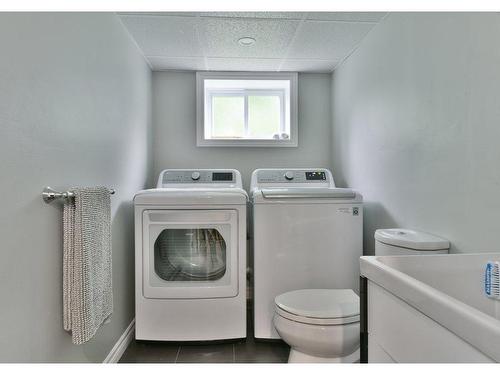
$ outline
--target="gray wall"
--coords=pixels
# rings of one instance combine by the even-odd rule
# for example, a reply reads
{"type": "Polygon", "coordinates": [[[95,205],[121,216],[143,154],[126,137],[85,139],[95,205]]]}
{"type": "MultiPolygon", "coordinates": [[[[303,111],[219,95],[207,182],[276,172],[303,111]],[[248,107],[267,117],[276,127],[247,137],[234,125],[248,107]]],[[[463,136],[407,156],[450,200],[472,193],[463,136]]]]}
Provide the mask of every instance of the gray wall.
{"type": "Polygon", "coordinates": [[[1,261],[0,266],[0,361],[18,362],[101,362],[134,317],[133,217],[131,201],[134,193],[145,185],[150,167],[150,99],[151,71],[116,16],[112,14],[4,14],[0,15],[0,165],[2,208],[0,212],[1,261]],[[102,184],[117,189],[112,199],[114,312],[110,323],[104,326],[90,342],[76,347],[62,327],[62,234],[61,205],[46,205],[41,198],[42,188],[47,185],[64,190],[72,186],[102,184]]]}
{"type": "Polygon", "coordinates": [[[500,202],[497,196],[500,189],[500,92],[499,88],[500,78],[500,17],[498,13],[484,14],[476,13],[402,14],[391,14],[375,27],[358,48],[333,74],[332,96],[333,137],[332,160],[339,184],[355,187],[363,193],[366,201],[365,234],[365,248],[370,251],[374,248],[373,234],[375,229],[394,226],[414,228],[435,233],[451,239],[454,253],[498,251],[498,229],[500,225],[500,202]]]}
{"type": "Polygon", "coordinates": [[[154,72],[153,75],[154,173],[157,177],[161,170],[168,168],[236,168],[242,173],[244,186],[248,188],[252,171],[257,168],[272,167],[330,167],[330,108],[331,104],[330,91],[330,74],[299,74],[298,86],[299,136],[299,146],[295,148],[196,147],[196,77],[194,72],[154,72]]]}

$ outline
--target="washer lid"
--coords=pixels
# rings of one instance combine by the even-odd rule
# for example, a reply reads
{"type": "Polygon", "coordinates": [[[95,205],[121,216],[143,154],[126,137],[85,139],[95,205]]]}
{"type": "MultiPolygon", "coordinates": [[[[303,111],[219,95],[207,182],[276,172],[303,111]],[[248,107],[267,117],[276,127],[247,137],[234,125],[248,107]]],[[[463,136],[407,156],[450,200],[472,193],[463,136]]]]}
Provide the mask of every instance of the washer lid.
{"type": "Polygon", "coordinates": [[[280,295],[275,298],[276,305],[283,310],[296,315],[304,317],[326,319],[341,318],[359,315],[360,311],[359,306],[359,297],[350,289],[305,289],[288,292],[280,295]]]}
{"type": "Polygon", "coordinates": [[[267,187],[260,189],[254,189],[252,192],[252,200],[254,204],[327,204],[331,203],[338,204],[348,204],[353,203],[358,204],[362,204],[362,196],[357,192],[351,189],[343,188],[300,187],[267,187]]]}
{"type": "Polygon", "coordinates": [[[391,245],[416,250],[436,250],[449,249],[450,245],[449,241],[445,239],[428,233],[415,231],[414,230],[397,228],[393,228],[389,229],[379,229],[375,231],[375,239],[380,242],[391,245]]]}
{"type": "Polygon", "coordinates": [[[350,189],[344,188],[298,188],[265,188],[261,189],[263,197],[267,199],[283,199],[306,198],[319,198],[342,199],[354,199],[356,196],[356,192],[350,189]]]}

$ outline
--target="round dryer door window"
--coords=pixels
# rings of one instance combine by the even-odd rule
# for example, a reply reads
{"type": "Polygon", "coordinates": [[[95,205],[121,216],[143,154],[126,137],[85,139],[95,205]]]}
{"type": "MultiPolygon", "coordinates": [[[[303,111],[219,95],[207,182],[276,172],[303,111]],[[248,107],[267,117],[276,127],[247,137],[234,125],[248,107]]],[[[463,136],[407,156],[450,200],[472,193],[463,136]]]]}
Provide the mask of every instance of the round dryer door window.
{"type": "Polygon", "coordinates": [[[211,228],[203,228],[199,229],[164,229],[157,238],[154,244],[154,266],[156,274],[162,279],[168,281],[204,281],[217,280],[223,277],[226,272],[226,244],[224,239],[217,229],[211,228]]]}

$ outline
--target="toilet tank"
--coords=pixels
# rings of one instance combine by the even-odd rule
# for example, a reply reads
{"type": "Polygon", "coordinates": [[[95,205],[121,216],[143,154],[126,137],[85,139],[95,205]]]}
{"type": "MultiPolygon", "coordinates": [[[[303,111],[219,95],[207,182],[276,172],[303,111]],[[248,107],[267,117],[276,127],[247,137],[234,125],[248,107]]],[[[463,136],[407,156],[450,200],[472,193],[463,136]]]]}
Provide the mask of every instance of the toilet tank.
{"type": "Polygon", "coordinates": [[[419,255],[448,254],[450,245],[448,240],[429,233],[407,229],[397,228],[379,229],[375,231],[375,255],[381,256],[386,255],[419,255]]]}

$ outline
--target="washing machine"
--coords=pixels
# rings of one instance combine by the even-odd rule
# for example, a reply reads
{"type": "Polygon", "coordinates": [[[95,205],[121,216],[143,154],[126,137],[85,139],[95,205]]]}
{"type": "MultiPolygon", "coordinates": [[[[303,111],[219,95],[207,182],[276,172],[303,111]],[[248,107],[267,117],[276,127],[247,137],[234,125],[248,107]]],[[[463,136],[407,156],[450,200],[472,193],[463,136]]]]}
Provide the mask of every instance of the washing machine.
{"type": "Polygon", "coordinates": [[[246,337],[246,212],[248,195],[242,188],[241,174],[235,170],[179,170],[169,169],[161,172],[156,189],[142,190],[134,196],[135,224],[135,296],[136,320],[135,336],[139,340],[180,341],[200,341],[230,339],[246,337]]]}
{"type": "Polygon", "coordinates": [[[359,289],[359,258],[362,254],[363,244],[363,217],[362,196],[354,190],[335,187],[333,176],[328,169],[258,169],[253,172],[251,182],[251,199],[253,210],[254,334],[256,338],[269,339],[278,339],[279,335],[272,324],[275,307],[275,297],[286,292],[302,289],[359,289]]]}

